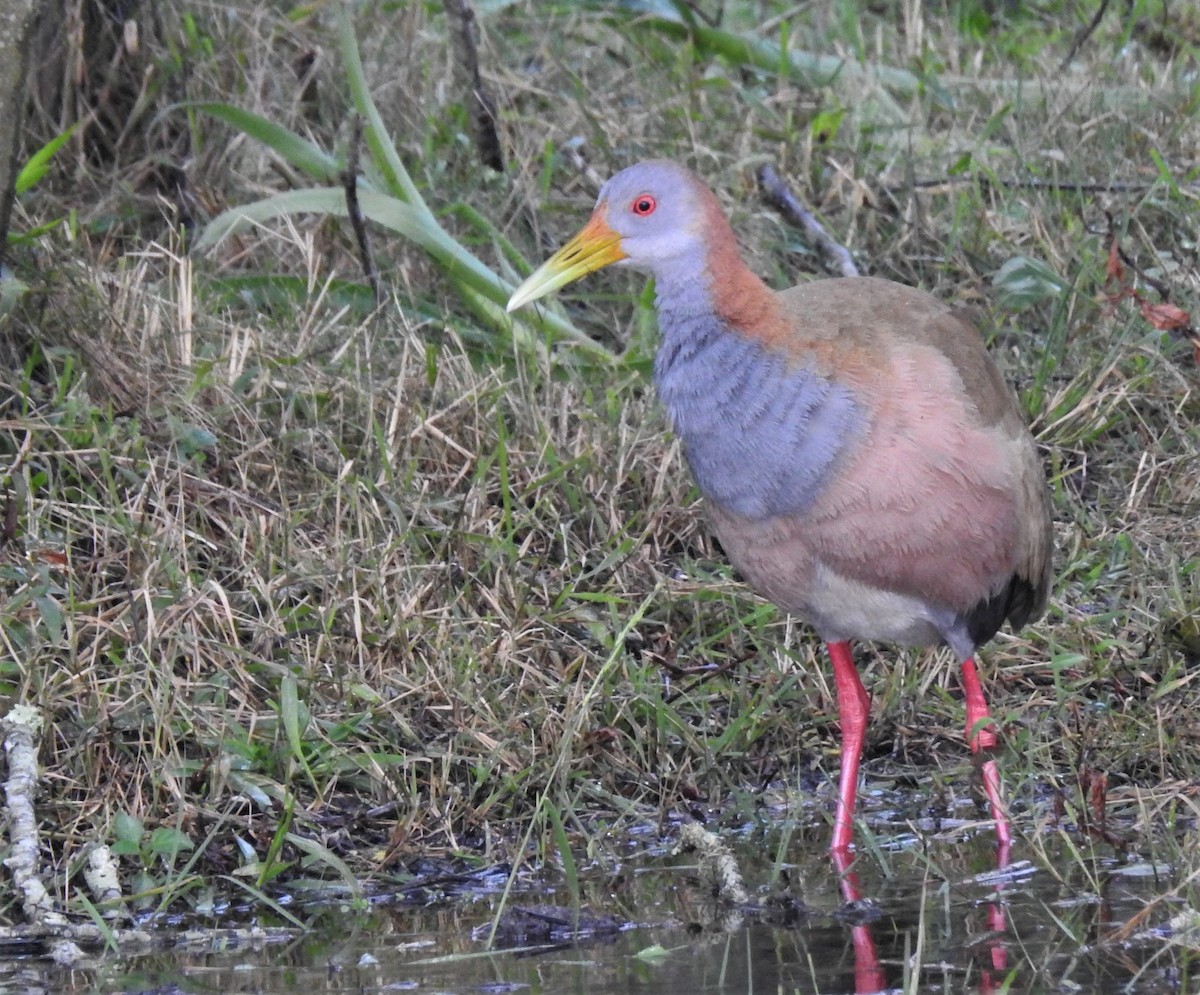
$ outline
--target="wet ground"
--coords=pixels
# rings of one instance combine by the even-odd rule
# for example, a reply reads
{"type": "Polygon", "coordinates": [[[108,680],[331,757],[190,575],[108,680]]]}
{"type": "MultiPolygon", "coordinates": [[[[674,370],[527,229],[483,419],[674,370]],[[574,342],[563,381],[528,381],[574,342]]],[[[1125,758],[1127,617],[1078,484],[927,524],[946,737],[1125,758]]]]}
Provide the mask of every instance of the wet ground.
{"type": "Polygon", "coordinates": [[[189,949],[123,960],[110,956],[68,972],[31,958],[0,961],[1,990],[36,992],[389,992],[464,993],[543,992],[611,993],[848,992],[1020,992],[1149,993],[1200,990],[1200,927],[1189,907],[1190,885],[1181,870],[1053,830],[1017,843],[999,870],[991,832],[965,827],[925,837],[901,833],[865,850],[846,879],[823,851],[827,828],[798,831],[780,825],[724,830],[743,874],[750,901],[737,907],[716,902],[694,854],[673,854],[661,839],[631,844],[625,862],[581,869],[579,939],[569,894],[528,881],[509,893],[497,923],[506,878],[499,868],[397,897],[378,897],[365,912],[327,905],[298,912],[314,929],[218,949],[200,939],[189,949]],[[496,949],[487,949],[494,923],[496,949]]]}

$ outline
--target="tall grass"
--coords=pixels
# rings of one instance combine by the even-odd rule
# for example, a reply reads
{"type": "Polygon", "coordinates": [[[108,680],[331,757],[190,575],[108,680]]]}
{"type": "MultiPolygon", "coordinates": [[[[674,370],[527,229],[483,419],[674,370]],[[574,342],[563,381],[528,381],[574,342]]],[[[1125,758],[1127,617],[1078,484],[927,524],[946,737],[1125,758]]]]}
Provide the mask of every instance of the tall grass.
{"type": "MultiPolygon", "coordinates": [[[[1067,71],[1055,67],[1078,16],[1060,4],[1022,5],[1011,21],[969,30],[926,3],[890,10],[773,6],[770,35],[731,12],[727,26],[762,52],[786,45],[857,60],[827,83],[800,76],[782,47],[774,68],[684,29],[604,10],[516,3],[481,18],[489,77],[501,95],[511,172],[491,178],[472,159],[461,96],[445,86],[444,27],[434,4],[341,20],[322,11],[194,21],[183,115],[194,144],[186,175],[213,217],[191,249],[163,201],[129,196],[130,162],[48,174],[22,205],[29,226],[70,213],[73,223],[40,234],[35,257],[49,262],[23,317],[4,318],[4,543],[0,573],[0,676],[6,694],[45,712],[42,811],[49,882],[72,911],[83,854],[98,841],[118,844],[130,903],[199,909],[209,888],[249,894],[275,911],[275,887],[394,888],[422,858],[556,865],[577,894],[586,856],[603,863],[626,831],[694,811],[771,818],[764,801],[797,802],[809,828],[825,823],[838,735],[832,690],[809,633],[748,593],[717,550],[644,374],[653,343],[645,284],[620,272],[512,325],[500,308],[512,282],[585,219],[599,179],[650,153],[690,160],[725,200],[753,266],[779,286],[811,274],[811,252],[756,200],[752,166],[770,159],[871,272],[916,284],[976,311],[1038,434],[1054,488],[1058,581],[1048,618],[986,651],[986,678],[1008,744],[1002,762],[1021,834],[1038,841],[1074,809],[1080,767],[1108,773],[1110,818],[1138,851],[1188,862],[1195,761],[1195,634],[1200,606],[1200,403],[1187,350],[1103,301],[1105,211],[1119,217],[1124,247],[1185,300],[1194,297],[1195,93],[1182,72],[1195,40],[1169,55],[1149,39],[1175,8],[1135,4],[1099,26],[1067,71]],[[380,313],[363,290],[339,180],[351,112],[366,120],[361,199],[391,299],[380,313]],[[314,102],[295,101],[285,52],[310,45],[320,50],[314,102]],[[872,65],[918,79],[904,90],[872,65]]],[[[950,660],[882,647],[863,650],[874,698],[866,777],[926,787],[948,804],[971,787],[950,660]]]]}

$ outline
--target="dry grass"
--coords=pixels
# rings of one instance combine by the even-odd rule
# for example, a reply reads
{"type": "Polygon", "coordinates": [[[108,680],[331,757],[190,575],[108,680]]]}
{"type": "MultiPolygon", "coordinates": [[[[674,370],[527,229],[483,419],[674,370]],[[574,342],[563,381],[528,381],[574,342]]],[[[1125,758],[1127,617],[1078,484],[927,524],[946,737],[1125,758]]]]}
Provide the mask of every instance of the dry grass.
{"type": "MultiPolygon", "coordinates": [[[[838,743],[832,690],[813,637],[739,586],[716,548],[645,376],[653,341],[640,281],[620,274],[595,279],[564,303],[596,336],[629,349],[621,365],[572,371],[495,351],[419,254],[374,236],[393,301],[377,315],[365,310],[348,232],[326,220],[253,233],[203,259],[184,259],[169,231],[183,203],[228,206],[288,184],[279,161],[211,120],[190,120],[189,196],[168,203],[128,188],[138,162],[74,163],[23,205],[29,225],[76,211],[77,223],[44,236],[16,260],[46,273],[23,318],[7,319],[1,444],[9,521],[0,566],[4,690],[47,714],[42,811],[57,887],[68,890],[87,846],[112,839],[118,814],[141,819],[147,835],[125,866],[166,890],[149,901],[179,902],[241,866],[297,876],[305,856],[289,843],[271,847],[279,827],[318,840],[365,878],[434,852],[483,861],[552,857],[551,809],[580,851],[603,856],[624,830],[686,812],[750,811],[765,787],[829,791],[838,743]],[[181,829],[194,850],[155,849],[152,829],[181,829]],[[222,279],[271,275],[252,289],[222,279]]],[[[985,650],[985,672],[1010,745],[1001,763],[1025,834],[1049,823],[1055,795],[1078,818],[1080,768],[1108,774],[1114,820],[1138,849],[1175,852],[1194,823],[1200,563],[1200,381],[1185,348],[1150,330],[1130,308],[1103,306],[1105,210],[1116,218],[1124,248],[1187,303],[1197,298],[1194,97],[1183,80],[1197,47],[1172,5],[1113,11],[1065,72],[1055,67],[1083,15],[1060,3],[1032,5],[978,34],[955,22],[981,7],[907,2],[856,13],[857,4],[809,5],[788,19],[793,45],[912,69],[926,89],[906,96],[854,76],[823,88],[731,66],[620,17],[517,3],[483,19],[485,68],[503,108],[511,176],[487,176],[474,163],[436,4],[360,18],[364,57],[404,157],[434,205],[472,204],[536,260],[582,222],[598,178],[651,153],[691,161],[726,201],[755,268],[779,286],[817,268],[754,193],[753,166],[770,160],[870,270],[977,308],[1040,436],[1055,493],[1058,581],[1047,619],[985,650]],[[1013,302],[993,287],[992,275],[1016,255],[1040,259],[1066,289],[1013,302]],[[1126,184],[1100,194],[1077,184],[1126,184]]],[[[320,19],[288,24],[269,11],[191,8],[203,46],[170,14],[157,43],[190,46],[191,61],[158,96],[231,100],[334,146],[347,125],[339,74],[320,19]],[[290,74],[297,51],[319,53],[306,100],[290,74]]],[[[868,740],[868,777],[932,778],[947,791],[963,791],[968,767],[951,661],[883,647],[867,651],[876,717],[868,740]]]]}

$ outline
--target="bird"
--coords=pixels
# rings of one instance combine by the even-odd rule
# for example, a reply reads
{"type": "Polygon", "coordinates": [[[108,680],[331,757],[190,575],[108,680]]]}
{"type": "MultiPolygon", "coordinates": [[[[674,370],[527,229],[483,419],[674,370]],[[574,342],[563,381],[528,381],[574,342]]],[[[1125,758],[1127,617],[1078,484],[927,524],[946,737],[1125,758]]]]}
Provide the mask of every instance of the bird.
{"type": "Polygon", "coordinates": [[[916,647],[947,645],[958,660],[965,701],[967,745],[977,758],[998,846],[1007,849],[1013,840],[994,754],[998,735],[978,675],[975,654],[1007,621],[1014,632],[1043,614],[1052,580],[1051,512],[1047,483],[1034,440],[978,329],[955,309],[921,289],[870,276],[818,278],[775,292],[746,265],[720,201],[697,175],[677,162],[661,159],[635,163],[604,182],[588,223],[512,292],[509,313],[606,265],[630,266],[653,275],[659,341],[652,369],[656,389],[725,554],[750,587],[790,615],[806,621],[826,644],[833,671],[841,738],[840,774],[830,851],[851,852],[858,774],[871,702],[854,663],[851,641],[879,641],[916,647]]]}

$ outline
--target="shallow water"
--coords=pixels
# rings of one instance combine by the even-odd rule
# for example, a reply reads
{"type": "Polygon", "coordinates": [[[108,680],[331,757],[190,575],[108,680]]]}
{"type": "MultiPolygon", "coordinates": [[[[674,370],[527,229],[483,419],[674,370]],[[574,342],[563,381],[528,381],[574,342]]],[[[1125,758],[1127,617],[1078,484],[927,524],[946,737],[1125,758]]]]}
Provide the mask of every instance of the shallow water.
{"type": "Polygon", "coordinates": [[[818,841],[775,829],[732,836],[751,901],[749,912],[717,906],[698,878],[695,857],[671,855],[663,845],[650,844],[619,866],[590,870],[580,885],[591,936],[570,942],[571,912],[546,908],[550,902],[569,907],[567,895],[542,890],[509,895],[507,909],[533,909],[533,917],[512,913],[497,936],[506,949],[487,950],[486,937],[503,887],[500,877],[439,907],[414,908],[380,902],[367,914],[327,908],[311,914],[314,930],[250,948],[180,952],[120,960],[106,957],[87,969],[57,970],[37,960],[0,962],[0,982],[6,991],[109,992],[355,992],[500,993],[504,992],[667,993],[912,991],[917,992],[1172,992],[1198,990],[1190,979],[1200,937],[1185,942],[1186,894],[1163,898],[1177,882],[1172,869],[1112,855],[1109,847],[1084,845],[1066,836],[1018,843],[1000,873],[990,835],[953,839],[898,837],[860,857],[854,868],[864,902],[847,908],[841,878],[818,841]],[[798,862],[776,861],[780,850],[798,862]],[[562,916],[560,930],[546,921],[562,916]]]}

